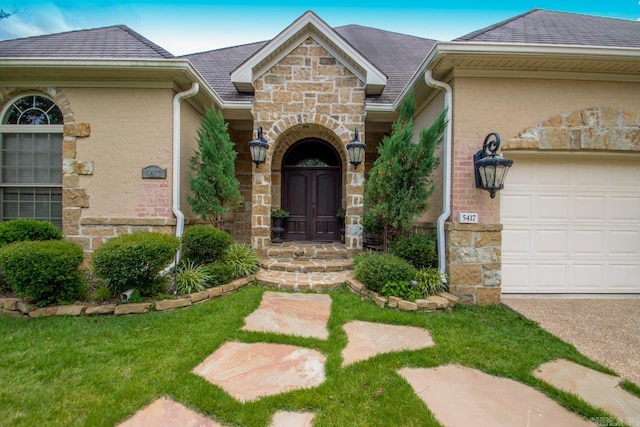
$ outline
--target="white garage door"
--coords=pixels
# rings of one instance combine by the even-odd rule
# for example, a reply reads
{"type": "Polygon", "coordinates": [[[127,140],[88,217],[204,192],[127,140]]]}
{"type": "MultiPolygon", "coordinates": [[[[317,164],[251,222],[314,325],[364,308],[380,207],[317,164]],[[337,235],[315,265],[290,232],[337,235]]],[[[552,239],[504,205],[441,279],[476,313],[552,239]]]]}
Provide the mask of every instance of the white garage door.
{"type": "Polygon", "coordinates": [[[579,153],[568,155],[529,156],[507,153],[506,157],[516,160],[506,179],[505,188],[501,193],[501,221],[503,225],[502,288],[504,293],[640,293],[640,157],[632,155],[615,157],[607,155],[583,156],[579,153]]]}

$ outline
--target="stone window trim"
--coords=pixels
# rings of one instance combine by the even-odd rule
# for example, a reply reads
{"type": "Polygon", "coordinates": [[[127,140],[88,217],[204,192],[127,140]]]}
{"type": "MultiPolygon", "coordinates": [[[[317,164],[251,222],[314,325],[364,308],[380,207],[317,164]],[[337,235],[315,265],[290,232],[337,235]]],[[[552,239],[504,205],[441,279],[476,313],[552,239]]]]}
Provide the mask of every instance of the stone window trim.
{"type": "Polygon", "coordinates": [[[63,171],[62,182],[62,232],[69,238],[80,234],[80,225],[81,209],[89,207],[89,197],[85,188],[80,187],[79,175],[93,175],[93,162],[78,160],[76,146],[78,138],[85,138],[90,136],[91,130],[89,123],[76,123],[75,114],[68,99],[62,90],[54,87],[36,87],[32,88],[0,87],[0,104],[3,115],[12,106],[15,101],[25,96],[36,95],[51,99],[60,110],[63,116],[62,135],[62,163],[61,167],[63,171]]]}

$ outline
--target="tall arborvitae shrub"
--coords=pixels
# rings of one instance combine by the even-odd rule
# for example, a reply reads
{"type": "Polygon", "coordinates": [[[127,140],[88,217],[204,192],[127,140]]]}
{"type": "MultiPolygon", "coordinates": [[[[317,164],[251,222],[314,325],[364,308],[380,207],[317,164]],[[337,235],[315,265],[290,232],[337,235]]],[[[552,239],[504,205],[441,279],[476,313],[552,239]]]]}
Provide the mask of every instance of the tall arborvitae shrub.
{"type": "Polygon", "coordinates": [[[235,176],[235,161],[237,153],[233,149],[234,145],[231,141],[228,132],[228,125],[224,120],[222,113],[214,108],[208,108],[205,112],[200,128],[197,133],[198,148],[190,159],[190,177],[189,181],[192,194],[187,194],[187,200],[194,212],[205,220],[215,224],[219,224],[223,216],[233,209],[239,206],[243,199],[239,190],[239,182],[235,176]]]}
{"type": "Polygon", "coordinates": [[[401,105],[398,119],[393,123],[391,135],[384,138],[378,149],[379,156],[370,172],[369,178],[365,185],[365,209],[380,219],[384,226],[385,247],[399,235],[410,229],[413,223],[429,206],[428,200],[433,191],[432,173],[439,163],[439,159],[435,155],[435,151],[442,139],[446,123],[444,111],[430,127],[422,130],[417,143],[412,142],[415,113],[416,109],[413,94],[409,94],[401,105]]]}

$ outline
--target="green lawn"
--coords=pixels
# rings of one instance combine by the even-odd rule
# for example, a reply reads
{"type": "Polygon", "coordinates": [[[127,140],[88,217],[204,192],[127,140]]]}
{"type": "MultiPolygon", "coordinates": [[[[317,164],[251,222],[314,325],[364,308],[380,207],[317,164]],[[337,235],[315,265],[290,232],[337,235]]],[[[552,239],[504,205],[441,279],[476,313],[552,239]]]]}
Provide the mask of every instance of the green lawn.
{"type": "Polygon", "coordinates": [[[165,395],[224,424],[242,426],[267,426],[276,410],[317,411],[316,426],[424,426],[439,425],[426,406],[395,371],[402,367],[431,367],[452,363],[473,367],[494,375],[509,377],[542,390],[563,405],[587,418],[606,415],[568,394],[560,392],[538,381],[531,373],[540,364],[556,358],[565,358],[592,368],[603,369],[568,345],[519,315],[499,307],[456,307],[453,313],[428,315],[380,308],[345,290],[331,291],[332,311],[329,323],[330,335],[328,341],[240,331],[244,317],[258,307],[264,288],[250,286],[233,295],[172,312],[156,312],[143,315],[65,318],[16,319],[0,315],[0,425],[46,426],[67,425],[114,426],[159,397],[165,395]],[[285,343],[317,349],[327,355],[326,382],[319,387],[263,398],[255,402],[242,404],[190,371],[223,343],[230,340],[285,343]],[[346,335],[340,326],[352,320],[359,320],[426,327],[437,345],[427,349],[386,354],[341,369],[340,353],[346,344],[346,335]]]}

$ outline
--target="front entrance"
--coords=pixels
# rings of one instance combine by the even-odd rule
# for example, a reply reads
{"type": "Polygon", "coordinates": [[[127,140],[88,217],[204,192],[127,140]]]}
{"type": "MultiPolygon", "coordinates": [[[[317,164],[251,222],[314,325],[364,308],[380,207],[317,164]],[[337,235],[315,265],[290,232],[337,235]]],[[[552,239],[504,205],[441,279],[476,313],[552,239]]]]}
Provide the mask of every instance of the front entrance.
{"type": "Polygon", "coordinates": [[[315,139],[307,139],[294,144],[285,154],[283,161],[282,180],[282,208],[289,211],[290,215],[286,223],[285,239],[291,241],[339,241],[340,235],[336,214],[341,206],[341,186],[342,176],[340,160],[338,154],[332,146],[323,141],[315,139]]]}

